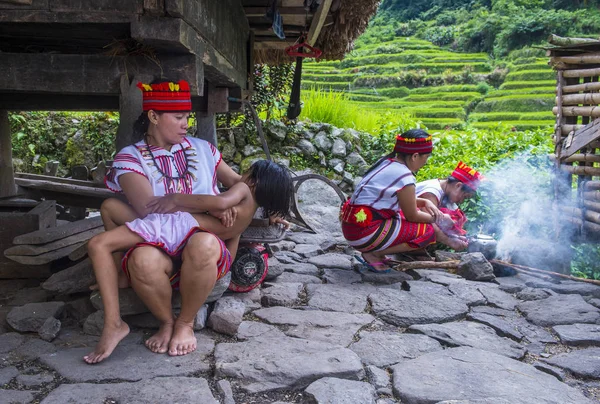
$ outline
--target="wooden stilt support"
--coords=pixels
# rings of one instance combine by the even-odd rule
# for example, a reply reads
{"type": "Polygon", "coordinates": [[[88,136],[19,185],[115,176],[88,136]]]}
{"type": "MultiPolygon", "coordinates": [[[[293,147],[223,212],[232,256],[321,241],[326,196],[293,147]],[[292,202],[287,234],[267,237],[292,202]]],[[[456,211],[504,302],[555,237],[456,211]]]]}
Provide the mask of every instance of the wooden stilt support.
{"type": "Polygon", "coordinates": [[[0,110],[0,198],[16,195],[17,191],[14,178],[14,172],[12,160],[12,152],[10,128],[8,117],[8,112],[5,110],[0,110]]]}
{"type": "Polygon", "coordinates": [[[140,139],[134,139],[133,125],[142,112],[142,92],[136,87],[138,80],[146,83],[151,81],[152,79],[148,77],[134,77],[131,83],[125,75],[121,76],[119,103],[119,115],[120,119],[115,141],[116,151],[120,151],[121,149],[138,141],[140,139]]]}

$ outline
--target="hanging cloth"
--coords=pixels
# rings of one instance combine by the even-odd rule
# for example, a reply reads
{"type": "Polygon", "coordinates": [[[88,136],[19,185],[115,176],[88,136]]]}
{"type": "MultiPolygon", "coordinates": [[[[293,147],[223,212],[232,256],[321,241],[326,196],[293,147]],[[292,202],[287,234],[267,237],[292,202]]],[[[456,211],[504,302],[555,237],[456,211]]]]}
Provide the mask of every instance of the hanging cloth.
{"type": "Polygon", "coordinates": [[[285,39],[285,34],[283,26],[282,16],[277,8],[277,0],[272,0],[271,4],[269,8],[266,13],[265,17],[272,23],[272,29],[276,36],[280,39],[285,39]]]}

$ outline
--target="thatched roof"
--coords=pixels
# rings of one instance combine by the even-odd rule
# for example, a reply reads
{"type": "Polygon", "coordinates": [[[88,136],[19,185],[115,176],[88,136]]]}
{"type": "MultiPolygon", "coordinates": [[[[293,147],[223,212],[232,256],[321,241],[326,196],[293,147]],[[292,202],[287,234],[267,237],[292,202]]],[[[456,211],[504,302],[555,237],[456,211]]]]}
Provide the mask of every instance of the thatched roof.
{"type": "MultiPolygon", "coordinates": [[[[323,25],[316,36],[315,46],[323,51],[321,59],[330,60],[340,60],[353,48],[353,44],[357,37],[365,31],[372,16],[376,13],[380,0],[320,0],[320,7],[326,2],[331,4],[323,25]]],[[[272,33],[264,30],[264,22],[261,26],[258,15],[247,12],[251,8],[257,13],[257,7],[246,7],[250,28],[255,34],[254,57],[255,63],[278,64],[294,61],[285,52],[285,48],[295,43],[302,32],[317,24],[318,8],[301,14],[303,7],[291,7],[297,3],[302,6],[304,0],[282,0],[280,11],[282,15],[286,40],[281,40],[272,33]]],[[[269,1],[264,0],[266,12],[269,1]]],[[[245,5],[249,0],[243,0],[245,5]]],[[[254,4],[257,0],[252,0],[254,4]]]]}

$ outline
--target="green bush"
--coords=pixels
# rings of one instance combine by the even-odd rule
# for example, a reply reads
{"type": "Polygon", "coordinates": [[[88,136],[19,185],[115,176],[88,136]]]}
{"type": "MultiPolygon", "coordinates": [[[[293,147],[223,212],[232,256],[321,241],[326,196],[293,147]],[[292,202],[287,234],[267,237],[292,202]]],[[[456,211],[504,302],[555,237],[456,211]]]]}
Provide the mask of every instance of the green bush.
{"type": "Polygon", "coordinates": [[[395,87],[391,88],[382,88],[377,90],[377,92],[383,96],[391,98],[403,98],[408,96],[411,92],[407,87],[395,87]]]}
{"type": "Polygon", "coordinates": [[[475,112],[482,112],[525,111],[536,112],[551,111],[554,106],[554,97],[549,97],[515,96],[505,97],[485,99],[484,101],[478,104],[474,111],[475,112]]]}
{"type": "Polygon", "coordinates": [[[470,85],[466,84],[464,85],[445,85],[433,87],[428,87],[430,86],[425,87],[415,88],[411,90],[411,94],[426,94],[442,92],[466,92],[477,91],[478,85],[470,85]]]}
{"type": "Polygon", "coordinates": [[[115,152],[114,142],[119,121],[118,114],[107,112],[17,112],[9,114],[9,119],[14,163],[18,170],[26,172],[42,173],[46,162],[54,160],[59,161],[59,176],[70,175],[70,168],[75,165],[85,165],[91,170],[99,161],[112,159],[115,152]]]}

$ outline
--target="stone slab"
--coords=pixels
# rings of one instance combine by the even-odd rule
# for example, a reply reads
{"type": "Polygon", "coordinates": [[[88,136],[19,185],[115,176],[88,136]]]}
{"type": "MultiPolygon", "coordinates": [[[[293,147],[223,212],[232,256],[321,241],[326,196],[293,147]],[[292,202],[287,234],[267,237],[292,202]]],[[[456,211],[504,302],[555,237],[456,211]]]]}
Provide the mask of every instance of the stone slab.
{"type": "Polygon", "coordinates": [[[34,399],[35,395],[39,393],[38,391],[28,391],[8,390],[4,390],[0,389],[0,402],[5,403],[31,403],[34,399]]]}
{"type": "Polygon", "coordinates": [[[324,377],[335,377],[352,380],[359,380],[366,376],[361,362],[356,354],[349,349],[323,342],[286,337],[282,338],[266,338],[258,337],[245,342],[233,343],[221,343],[217,345],[214,355],[216,364],[215,369],[216,378],[225,377],[237,379],[237,383],[246,391],[254,393],[282,389],[301,389],[313,382],[324,377]]]}
{"type": "Polygon", "coordinates": [[[62,384],[48,395],[41,403],[46,404],[80,403],[93,404],[103,404],[111,402],[124,403],[155,403],[164,402],[168,396],[168,402],[177,403],[219,404],[213,395],[206,379],[195,377],[161,377],[132,383],[119,383],[97,384],[86,383],[78,384],[62,384]]]}
{"type": "Polygon", "coordinates": [[[273,307],[256,310],[253,314],[259,318],[271,324],[281,326],[288,326],[284,333],[289,336],[317,341],[323,341],[338,345],[345,346],[351,343],[356,333],[359,329],[372,322],[375,318],[369,314],[353,314],[337,312],[329,312],[317,310],[300,310],[281,307],[273,307]]]}
{"type": "Polygon", "coordinates": [[[328,311],[337,311],[349,313],[363,313],[367,307],[368,302],[367,298],[370,293],[375,291],[375,288],[367,285],[322,284],[318,285],[307,285],[308,301],[308,306],[316,309],[328,311]]]}
{"type": "Polygon", "coordinates": [[[352,269],[351,259],[347,255],[336,253],[327,253],[314,257],[308,258],[308,263],[312,264],[320,268],[335,268],[348,270],[352,269]]]}
{"type": "Polygon", "coordinates": [[[477,288],[483,295],[486,299],[489,305],[503,309],[508,310],[514,310],[519,301],[509,294],[501,290],[495,285],[491,285],[487,286],[481,286],[477,288]]]}
{"type": "Polygon", "coordinates": [[[440,324],[427,324],[410,326],[407,331],[422,333],[443,343],[452,347],[463,346],[467,346],[492,352],[512,358],[517,359],[523,358],[526,352],[525,348],[514,341],[507,338],[499,337],[491,327],[478,323],[469,321],[440,324]]]}
{"type": "Polygon", "coordinates": [[[238,328],[238,332],[236,336],[239,341],[244,341],[252,338],[261,337],[271,337],[275,338],[279,337],[283,337],[286,335],[275,326],[257,321],[243,321],[238,328]]]}
{"type": "Polygon", "coordinates": [[[318,276],[320,273],[320,271],[316,265],[305,263],[295,263],[291,264],[284,264],[283,267],[285,272],[290,272],[303,275],[307,275],[318,276]]]}
{"type": "Polygon", "coordinates": [[[356,403],[367,404],[375,404],[377,395],[374,386],[366,382],[347,380],[330,377],[325,377],[314,382],[309,385],[304,392],[308,399],[316,403],[321,403],[352,404],[356,403]]]}
{"type": "Polygon", "coordinates": [[[322,283],[321,279],[316,276],[312,275],[302,274],[291,272],[284,272],[276,278],[275,283],[290,283],[313,284],[320,284],[322,283]]]}
{"type": "Polygon", "coordinates": [[[596,323],[600,322],[600,310],[584,301],[582,297],[578,295],[558,295],[549,297],[545,299],[520,303],[517,307],[524,314],[528,320],[537,325],[545,327],[557,325],[573,324],[578,323],[596,323]]]}
{"type": "Polygon", "coordinates": [[[300,304],[300,294],[303,290],[303,283],[289,283],[285,282],[285,283],[264,284],[261,293],[262,296],[261,301],[262,305],[267,307],[272,306],[290,306],[300,304]]]}
{"type": "Polygon", "coordinates": [[[560,354],[548,359],[543,359],[543,361],[567,370],[576,376],[586,378],[600,379],[600,348],[587,348],[589,349],[576,350],[568,353],[560,354]]]}
{"type": "Polygon", "coordinates": [[[196,334],[198,338],[198,349],[194,352],[185,356],[173,357],[165,354],[161,355],[154,354],[141,344],[120,344],[109,358],[97,364],[89,365],[82,360],[83,356],[90,352],[90,348],[82,348],[62,349],[57,352],[40,356],[40,361],[56,371],[68,380],[74,382],[98,382],[116,379],[127,381],[138,381],[146,378],[181,376],[196,372],[209,371],[209,366],[205,358],[214,349],[214,341],[203,335],[196,334]]]}
{"type": "Polygon", "coordinates": [[[408,359],[413,359],[423,354],[443,349],[439,342],[425,335],[409,334],[385,331],[362,331],[359,335],[360,339],[349,346],[361,359],[365,365],[373,365],[379,367],[386,367],[408,359]]]}
{"type": "Polygon", "coordinates": [[[466,318],[471,321],[475,321],[486,325],[490,327],[495,330],[497,334],[503,337],[507,337],[512,339],[516,341],[521,341],[524,336],[514,325],[500,317],[487,314],[483,313],[469,313],[466,318]]]}
{"type": "Polygon", "coordinates": [[[468,311],[468,307],[463,300],[450,294],[442,294],[423,292],[412,286],[420,282],[411,282],[411,291],[406,291],[383,288],[369,295],[373,312],[379,317],[385,321],[396,326],[407,327],[414,324],[422,324],[453,321],[464,317],[468,311]]]}
{"type": "Polygon", "coordinates": [[[415,359],[399,363],[392,368],[394,393],[406,404],[436,403],[447,400],[456,400],[465,403],[504,403],[517,404],[550,403],[592,404],[591,400],[587,399],[581,392],[559,381],[555,377],[542,372],[527,364],[490,352],[468,347],[459,347],[426,354],[415,359]]]}
{"type": "Polygon", "coordinates": [[[592,324],[573,324],[571,325],[559,325],[552,327],[559,337],[562,342],[568,345],[593,345],[600,346],[600,325],[592,324]]]}
{"type": "Polygon", "coordinates": [[[332,284],[352,284],[361,283],[362,279],[360,274],[349,270],[337,269],[325,269],[324,271],[323,278],[327,283],[332,284]]]}

